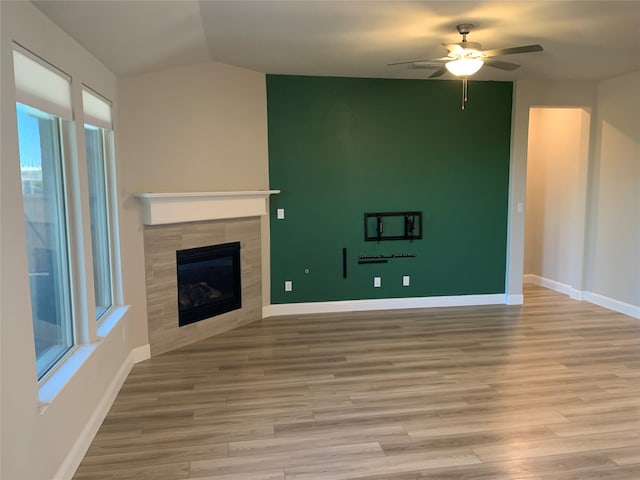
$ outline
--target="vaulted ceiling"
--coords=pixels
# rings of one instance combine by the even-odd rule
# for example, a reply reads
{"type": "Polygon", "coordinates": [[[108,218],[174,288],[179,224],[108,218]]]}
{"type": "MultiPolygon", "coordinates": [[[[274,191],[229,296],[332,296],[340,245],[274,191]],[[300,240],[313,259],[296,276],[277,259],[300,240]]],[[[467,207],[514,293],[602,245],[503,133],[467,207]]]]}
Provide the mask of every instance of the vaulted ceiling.
{"type": "Polygon", "coordinates": [[[69,1],[34,1],[38,8],[119,76],[126,76],[212,60],[268,73],[395,78],[426,78],[431,71],[387,66],[390,62],[441,57],[447,52],[441,44],[461,41],[454,25],[461,23],[473,23],[475,27],[469,37],[487,49],[540,43],[545,52],[511,55],[502,59],[521,64],[521,69],[510,72],[485,67],[477,74],[478,79],[512,80],[521,78],[540,79],[605,79],[640,68],[640,1],[422,1],[243,1],[154,1],[73,0],[69,1]]]}

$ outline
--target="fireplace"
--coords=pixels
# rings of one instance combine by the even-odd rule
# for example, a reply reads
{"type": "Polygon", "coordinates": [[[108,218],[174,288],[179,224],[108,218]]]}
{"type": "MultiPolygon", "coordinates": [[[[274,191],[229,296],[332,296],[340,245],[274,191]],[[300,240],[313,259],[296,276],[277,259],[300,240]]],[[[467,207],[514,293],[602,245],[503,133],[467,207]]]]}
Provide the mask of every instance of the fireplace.
{"type": "Polygon", "coordinates": [[[177,273],[178,325],[183,326],[224,313],[241,308],[240,242],[222,244],[176,251],[177,273]]]}

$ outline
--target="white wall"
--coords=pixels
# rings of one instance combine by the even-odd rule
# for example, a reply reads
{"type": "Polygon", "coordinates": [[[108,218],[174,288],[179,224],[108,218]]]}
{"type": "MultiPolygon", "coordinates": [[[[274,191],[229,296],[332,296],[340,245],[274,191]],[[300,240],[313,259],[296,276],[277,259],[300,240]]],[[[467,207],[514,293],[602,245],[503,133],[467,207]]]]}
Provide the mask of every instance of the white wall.
{"type": "MultiPolygon", "coordinates": [[[[92,428],[100,424],[100,413],[106,413],[116,379],[124,377],[131,363],[133,345],[122,339],[138,323],[147,323],[144,305],[133,305],[106,337],[98,341],[93,323],[89,331],[90,355],[71,379],[44,410],[39,403],[40,386],[37,381],[30,302],[17,135],[12,57],[12,41],[16,41],[54,64],[72,76],[72,96],[77,106],[81,98],[81,83],[86,83],[112,100],[117,101],[117,87],[115,78],[105,67],[37,10],[30,2],[0,2],[1,22],[1,131],[0,203],[2,227],[0,239],[1,269],[0,343],[1,347],[1,408],[2,426],[0,451],[2,459],[0,477],[9,480],[47,480],[69,477],[75,462],[79,461],[90,438],[92,428]]],[[[78,122],[75,130],[82,137],[82,123],[78,122]]],[[[124,291],[124,303],[129,302],[128,293],[124,291]]],[[[123,262],[131,260],[124,255],[123,262]]]]}
{"type": "MultiPolygon", "coordinates": [[[[212,62],[119,79],[119,140],[118,155],[121,174],[120,193],[125,200],[122,216],[132,227],[122,234],[133,261],[125,266],[129,277],[135,279],[134,292],[136,302],[145,302],[144,281],[144,257],[139,205],[132,195],[141,192],[226,191],[268,189],[267,113],[265,74],[212,62]]],[[[262,217],[263,247],[263,302],[270,300],[268,220],[262,217]]],[[[135,339],[142,339],[146,332],[135,332],[135,339]]]]}
{"type": "Polygon", "coordinates": [[[266,86],[264,74],[218,63],[211,62],[120,79],[118,84],[120,103],[120,151],[128,167],[125,187],[132,192],[246,190],[268,188],[266,86]]]}
{"type": "Polygon", "coordinates": [[[557,287],[564,288],[569,292],[582,290],[585,234],[586,192],[589,138],[589,114],[582,108],[532,108],[530,112],[525,219],[525,275],[533,275],[555,283],[557,287]]]}
{"type": "Polygon", "coordinates": [[[592,180],[590,194],[590,218],[587,263],[587,288],[592,294],[636,307],[629,312],[640,315],[640,117],[640,71],[602,82],[598,88],[594,153],[592,167],[592,180]]]}

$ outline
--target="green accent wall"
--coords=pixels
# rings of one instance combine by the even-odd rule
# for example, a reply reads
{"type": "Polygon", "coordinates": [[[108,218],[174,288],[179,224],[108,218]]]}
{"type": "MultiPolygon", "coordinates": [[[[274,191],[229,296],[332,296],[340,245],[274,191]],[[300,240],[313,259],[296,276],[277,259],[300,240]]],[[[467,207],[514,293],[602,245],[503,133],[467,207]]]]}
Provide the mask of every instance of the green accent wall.
{"type": "Polygon", "coordinates": [[[374,79],[267,75],[269,172],[271,188],[282,192],[270,198],[271,262],[271,304],[343,300],[504,293],[505,280],[512,87],[510,82],[469,82],[469,101],[464,112],[460,108],[462,86],[460,81],[374,79]],[[411,242],[407,240],[364,242],[364,212],[423,211],[423,239],[411,242]],[[415,258],[390,259],[386,264],[358,265],[358,255],[383,255],[413,253],[415,258]],[[342,247],[347,247],[347,279],[342,274],[342,247]],[[411,275],[411,286],[402,287],[402,275],[411,275]],[[284,280],[293,281],[293,291],[284,292],[284,280]],[[373,288],[373,276],[382,278],[382,287],[373,288]],[[285,219],[276,219],[277,208],[285,208],[285,219]]]}

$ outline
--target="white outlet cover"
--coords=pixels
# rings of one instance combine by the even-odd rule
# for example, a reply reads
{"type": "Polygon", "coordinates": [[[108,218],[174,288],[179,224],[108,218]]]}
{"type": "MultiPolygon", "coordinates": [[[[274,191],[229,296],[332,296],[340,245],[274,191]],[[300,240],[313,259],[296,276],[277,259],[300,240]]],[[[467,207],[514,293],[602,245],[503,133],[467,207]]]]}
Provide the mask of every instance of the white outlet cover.
{"type": "Polygon", "coordinates": [[[292,291],[292,281],[285,281],[284,287],[285,291],[292,291]]]}
{"type": "Polygon", "coordinates": [[[284,208],[278,208],[277,211],[277,219],[284,219],[285,217],[285,213],[284,208]]]}
{"type": "Polygon", "coordinates": [[[374,277],[374,287],[381,287],[381,277],[374,277]]]}
{"type": "Polygon", "coordinates": [[[403,275],[402,284],[404,286],[410,286],[410,276],[406,275],[404,277],[403,275]]]}

